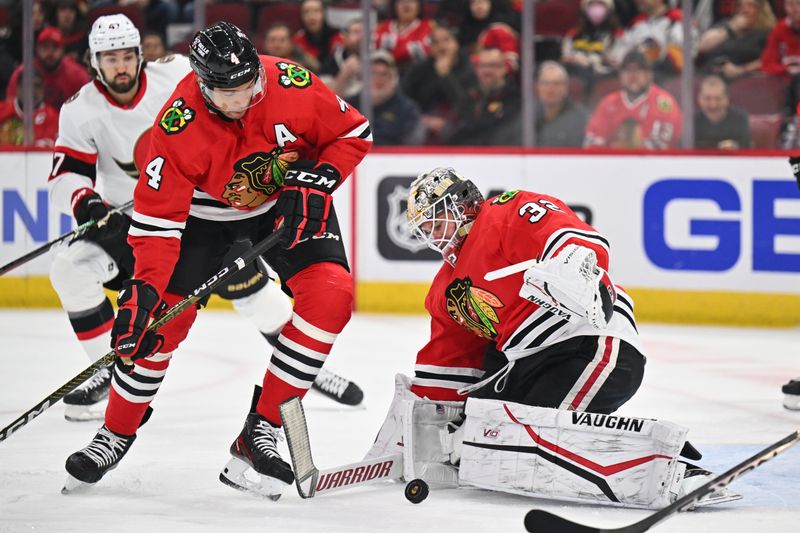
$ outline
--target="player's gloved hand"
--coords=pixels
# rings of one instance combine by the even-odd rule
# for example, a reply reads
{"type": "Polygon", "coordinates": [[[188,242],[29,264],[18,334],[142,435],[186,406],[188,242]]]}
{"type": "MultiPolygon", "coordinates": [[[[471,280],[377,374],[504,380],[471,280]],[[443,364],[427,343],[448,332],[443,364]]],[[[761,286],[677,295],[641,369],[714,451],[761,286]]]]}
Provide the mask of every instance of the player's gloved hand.
{"type": "Polygon", "coordinates": [[[597,259],[594,251],[586,247],[570,244],[553,257],[538,263],[524,272],[524,282],[519,292],[520,296],[575,324],[587,319],[593,327],[599,329],[605,327],[613,315],[613,305],[616,298],[616,293],[607,273],[597,265],[597,259]]]}
{"type": "Polygon", "coordinates": [[[96,192],[89,188],[78,189],[72,199],[73,214],[78,224],[81,225],[92,220],[96,223],[83,234],[83,238],[99,243],[110,240],[122,234],[127,233],[129,225],[129,218],[121,212],[112,212],[110,206],[104,202],[96,192]]]}
{"type": "Polygon", "coordinates": [[[144,281],[132,279],[124,281],[117,300],[119,309],[111,331],[112,337],[111,346],[126,365],[134,360],[146,357],[158,351],[163,344],[164,337],[146,329],[151,318],[159,308],[160,299],[155,289],[144,281]]]}
{"type": "Polygon", "coordinates": [[[314,165],[307,161],[297,161],[285,174],[283,186],[275,206],[277,216],[276,227],[283,225],[285,229],[281,238],[281,245],[288,250],[302,241],[325,232],[327,227],[327,220],[330,213],[333,192],[338,186],[341,178],[338,171],[329,164],[314,165]]]}
{"type": "Polygon", "coordinates": [[[800,156],[793,156],[789,158],[789,162],[791,166],[792,171],[797,181],[798,188],[800,188],[800,156]]]}

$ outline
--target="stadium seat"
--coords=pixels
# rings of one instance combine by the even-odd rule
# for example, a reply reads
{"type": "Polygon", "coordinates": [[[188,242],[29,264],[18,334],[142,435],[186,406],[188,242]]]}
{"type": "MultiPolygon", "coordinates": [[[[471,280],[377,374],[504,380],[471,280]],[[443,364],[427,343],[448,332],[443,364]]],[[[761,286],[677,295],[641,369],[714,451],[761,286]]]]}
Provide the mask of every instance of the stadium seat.
{"type": "Polygon", "coordinates": [[[259,12],[256,33],[262,35],[274,22],[282,22],[286,24],[291,28],[293,33],[300,29],[300,4],[290,3],[277,3],[263,6],[259,12]]]}
{"type": "Polygon", "coordinates": [[[552,0],[543,2],[536,2],[534,10],[534,23],[535,33],[537,37],[562,37],[571,29],[577,25],[579,10],[579,2],[571,0],[552,0]]]}
{"type": "Polygon", "coordinates": [[[574,76],[569,78],[568,92],[568,96],[573,102],[583,104],[586,98],[586,83],[580,78],[574,76]]]}
{"type": "Polygon", "coordinates": [[[91,9],[89,12],[87,18],[88,28],[92,25],[97,18],[108,15],[120,13],[126,15],[140,31],[145,31],[145,23],[142,11],[134,5],[128,5],[124,6],[118,5],[104,5],[91,9]]]}
{"type": "Polygon", "coordinates": [[[8,7],[4,6],[0,6],[0,28],[4,28],[10,21],[10,16],[8,7]]]}
{"type": "Polygon", "coordinates": [[[220,4],[214,3],[206,3],[206,27],[220,21],[226,21],[235,25],[248,34],[253,25],[252,16],[252,12],[249,5],[225,3],[220,4]]]}
{"type": "Polygon", "coordinates": [[[604,97],[613,92],[620,89],[620,85],[617,77],[606,77],[608,78],[603,78],[596,81],[589,95],[588,102],[589,107],[593,109],[604,97]]]}
{"type": "Polygon", "coordinates": [[[783,79],[777,76],[757,75],[750,77],[741,78],[732,82],[728,88],[731,104],[741,108],[752,114],[767,114],[780,113],[785,106],[787,85],[783,79]]]}
{"type": "Polygon", "coordinates": [[[753,148],[764,149],[772,149],[779,148],[779,143],[782,120],[782,115],[778,114],[752,114],[749,117],[753,148]]]}

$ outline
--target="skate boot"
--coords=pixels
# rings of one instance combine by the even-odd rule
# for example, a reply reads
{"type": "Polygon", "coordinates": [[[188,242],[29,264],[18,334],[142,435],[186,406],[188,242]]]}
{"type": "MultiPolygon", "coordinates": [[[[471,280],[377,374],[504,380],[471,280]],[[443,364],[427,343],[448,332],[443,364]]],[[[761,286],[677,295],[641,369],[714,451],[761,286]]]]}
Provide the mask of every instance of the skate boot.
{"type": "Polygon", "coordinates": [[[66,407],[64,414],[66,420],[71,421],[103,420],[112,378],[112,366],[101,367],[101,368],[88,380],[63,397],[63,401],[66,407]]]}
{"type": "Polygon", "coordinates": [[[277,442],[282,439],[281,428],[274,426],[258,413],[251,413],[247,417],[243,430],[230,447],[231,458],[219,476],[221,482],[233,488],[266,497],[275,501],[280,498],[283,488],[294,482],[294,475],[289,464],[282,460],[277,449],[277,442]]]}
{"type": "Polygon", "coordinates": [[[82,487],[96,483],[110,470],[116,467],[118,463],[125,455],[136,438],[136,435],[126,436],[116,434],[103,425],[99,430],[88,446],[68,457],[65,466],[69,476],[61,492],[65,494],[72,492],[82,487]]]}
{"type": "MultiPolygon", "coordinates": [[[[695,465],[681,461],[686,467],[677,495],[677,500],[701,486],[715,478],[715,474],[695,465]]],[[[700,499],[692,506],[685,510],[690,511],[699,507],[738,500],[743,498],[740,494],[734,492],[727,488],[722,489],[707,495],[700,499]]]]}
{"type": "Polygon", "coordinates": [[[356,384],[337,374],[322,367],[311,388],[336,401],[346,405],[355,406],[360,404],[363,399],[363,392],[356,384]]]}
{"type": "Polygon", "coordinates": [[[795,410],[800,410],[800,378],[792,380],[781,388],[784,395],[783,405],[786,409],[795,410]]]}

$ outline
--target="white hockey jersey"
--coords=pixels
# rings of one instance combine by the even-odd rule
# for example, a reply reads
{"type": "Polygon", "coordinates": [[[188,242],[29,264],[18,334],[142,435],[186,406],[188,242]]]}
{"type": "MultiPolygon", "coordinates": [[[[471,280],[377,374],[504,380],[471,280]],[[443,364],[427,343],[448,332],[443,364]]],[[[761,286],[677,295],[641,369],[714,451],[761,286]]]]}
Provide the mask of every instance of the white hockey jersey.
{"type": "Polygon", "coordinates": [[[65,213],[72,213],[71,200],[75,190],[86,187],[94,188],[110,205],[118,206],[131,200],[139,174],[137,163],[146,157],[149,146],[149,132],[159,112],[181,79],[191,71],[188,58],[175,54],[145,64],[140,74],[140,89],[133,101],[125,106],[118,105],[97,80],[90,82],[64,104],[60,113],[58,138],[55,144],[53,166],[49,181],[50,203],[65,213]]]}

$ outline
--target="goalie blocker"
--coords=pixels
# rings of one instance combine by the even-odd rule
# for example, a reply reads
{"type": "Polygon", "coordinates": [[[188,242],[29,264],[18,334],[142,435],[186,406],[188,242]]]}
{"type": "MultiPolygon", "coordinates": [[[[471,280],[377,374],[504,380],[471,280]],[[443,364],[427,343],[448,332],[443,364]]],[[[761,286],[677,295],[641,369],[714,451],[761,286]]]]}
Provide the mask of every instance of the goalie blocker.
{"type": "MultiPolygon", "coordinates": [[[[373,459],[397,453],[403,454],[403,478],[408,480],[419,478],[435,485],[470,486],[546,499],[653,509],[665,507],[710,478],[710,473],[678,459],[684,449],[693,460],[700,457],[686,441],[687,429],[670,422],[642,418],[537,407],[502,400],[471,398],[464,402],[434,401],[420,398],[410,391],[410,378],[398,373],[394,400],[373,445],[364,459],[373,459]]],[[[739,499],[739,495],[724,490],[696,504],[703,505],[739,499]]]]}

